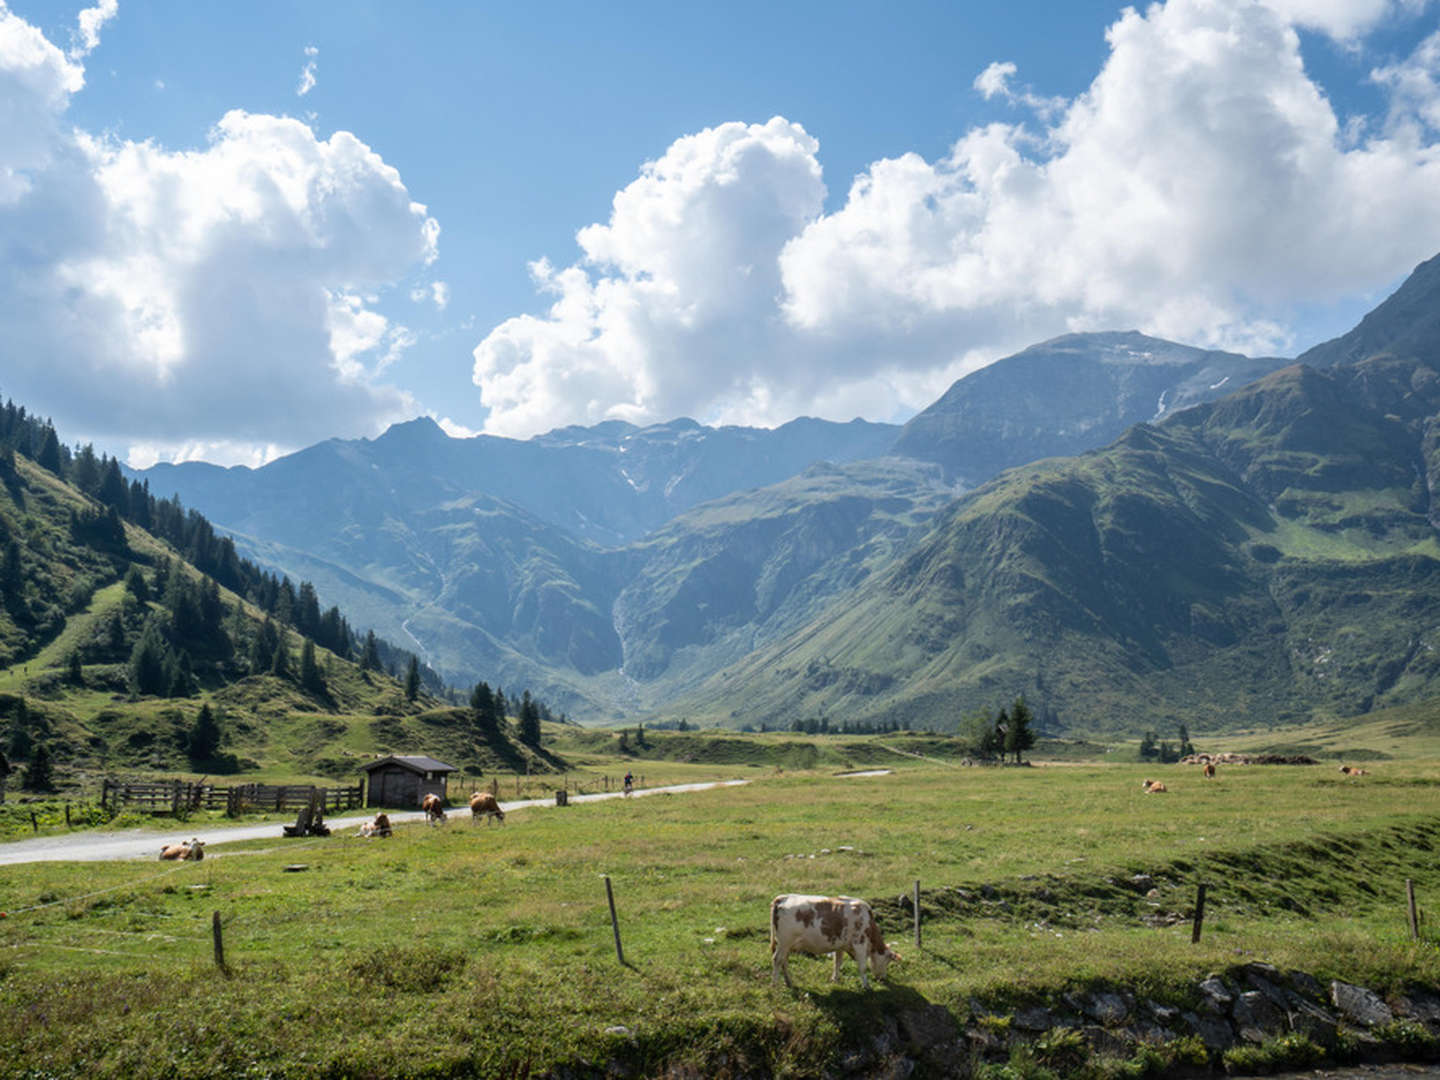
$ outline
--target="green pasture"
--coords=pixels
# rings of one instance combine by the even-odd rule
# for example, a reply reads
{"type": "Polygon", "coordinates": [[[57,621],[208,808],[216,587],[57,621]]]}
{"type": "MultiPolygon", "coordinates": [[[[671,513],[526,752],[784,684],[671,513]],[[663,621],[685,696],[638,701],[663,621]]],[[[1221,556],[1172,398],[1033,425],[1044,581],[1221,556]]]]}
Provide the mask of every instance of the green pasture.
{"type": "Polygon", "coordinates": [[[1185,1004],[1195,978],[1254,959],[1393,991],[1411,982],[1440,983],[1440,938],[1430,913],[1440,909],[1440,760],[1374,762],[1371,776],[1351,782],[1330,766],[1223,768],[1212,782],[1189,767],[1079,764],[1001,769],[914,762],[888,776],[840,778],[831,770],[729,769],[747,786],[515,811],[504,826],[403,826],[385,842],[338,834],[327,839],[213,846],[203,863],[58,863],[0,868],[0,1075],[521,1075],[563,1065],[622,1063],[640,1076],[688,1066],[703,1076],[745,1072],[819,1076],[836,1049],[892,1012],[938,1003],[963,1017],[973,997],[997,1007],[1102,984],[1128,986],[1157,1000],[1185,1004]],[[829,961],[791,960],[797,991],[771,988],[767,939],[768,899],[780,891],[846,893],[871,899],[890,942],[904,955],[887,985],[862,995],[852,961],[838,985],[828,983],[829,961]],[[1404,900],[1405,879],[1413,879],[1425,915],[1420,942],[1409,940],[1404,900]],[[1197,882],[1210,886],[1202,942],[1191,945],[1189,915],[1197,882]],[[602,874],[612,880],[626,964],[617,963],[602,874]],[[923,945],[915,948],[906,897],[920,880],[923,945]],[[228,974],[213,963],[212,913],[220,912],[228,974]],[[1142,795],[1143,777],[1165,779],[1168,794],[1142,795]]]}

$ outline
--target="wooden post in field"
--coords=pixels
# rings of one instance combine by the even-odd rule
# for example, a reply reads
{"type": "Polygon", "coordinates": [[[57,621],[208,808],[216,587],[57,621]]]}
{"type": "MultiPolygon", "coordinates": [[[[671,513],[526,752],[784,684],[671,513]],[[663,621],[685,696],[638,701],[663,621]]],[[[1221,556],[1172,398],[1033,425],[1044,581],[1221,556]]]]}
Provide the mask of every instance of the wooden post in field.
{"type": "Polygon", "coordinates": [[[71,828],[71,809],[70,805],[67,801],[65,804],[65,820],[67,829],[71,828]]]}
{"type": "Polygon", "coordinates": [[[1207,886],[1204,882],[1197,884],[1197,892],[1195,910],[1192,932],[1192,944],[1199,942],[1203,923],[1205,899],[1207,886]]]}
{"type": "Polygon", "coordinates": [[[214,957],[217,968],[223,972],[227,971],[224,956],[220,911],[214,911],[212,921],[212,930],[214,957]]]}
{"type": "Polygon", "coordinates": [[[38,822],[35,811],[31,810],[30,813],[30,818],[32,825],[32,829],[34,833],[38,834],[38,822]]]}
{"type": "Polygon", "coordinates": [[[621,939],[610,877],[607,875],[603,875],[611,920],[617,958],[618,963],[624,966],[625,962],[621,943],[621,939]]]}
{"type": "Polygon", "coordinates": [[[1413,880],[1406,878],[1406,885],[1410,934],[1412,939],[1419,940],[1419,930],[1418,915],[1413,880]]]}
{"type": "Polygon", "coordinates": [[[921,918],[920,895],[920,880],[916,879],[914,883],[913,900],[913,912],[914,942],[917,949],[921,948],[921,918]]]}

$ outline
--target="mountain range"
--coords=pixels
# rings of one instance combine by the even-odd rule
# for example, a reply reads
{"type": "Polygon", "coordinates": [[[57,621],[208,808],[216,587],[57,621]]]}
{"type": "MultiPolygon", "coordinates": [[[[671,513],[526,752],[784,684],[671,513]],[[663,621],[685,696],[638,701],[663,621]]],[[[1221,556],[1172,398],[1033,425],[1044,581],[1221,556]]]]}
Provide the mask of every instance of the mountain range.
{"type": "Polygon", "coordinates": [[[273,571],[312,581],[355,622],[412,645],[452,683],[527,686],[584,722],[686,717],[725,724],[783,726],[810,716],[954,728],[966,713],[1021,694],[1075,728],[1130,730],[1184,721],[1199,730],[1346,713],[1432,694],[1436,570],[1436,373],[1440,361],[1440,257],[1426,263],[1351,332],[1291,360],[1200,350],[1131,332],[1064,335],[965,376],[905,426],[801,419],[776,429],[710,428],[685,419],[643,428],[620,423],[557,430],[530,440],[449,438],[428,419],[397,425],[375,440],[330,440],[254,470],[184,463],[139,473],[157,494],[175,493],[233,535],[241,553],[273,571]]]}

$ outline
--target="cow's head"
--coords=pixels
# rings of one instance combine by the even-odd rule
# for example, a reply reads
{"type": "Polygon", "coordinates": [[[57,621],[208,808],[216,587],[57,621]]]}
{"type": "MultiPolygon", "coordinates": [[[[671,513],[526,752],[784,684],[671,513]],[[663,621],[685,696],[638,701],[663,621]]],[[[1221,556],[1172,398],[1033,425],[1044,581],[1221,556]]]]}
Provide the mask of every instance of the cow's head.
{"type": "Polygon", "coordinates": [[[884,979],[889,965],[893,961],[901,960],[900,954],[896,952],[887,945],[878,952],[872,952],[869,957],[870,968],[877,978],[884,979]]]}

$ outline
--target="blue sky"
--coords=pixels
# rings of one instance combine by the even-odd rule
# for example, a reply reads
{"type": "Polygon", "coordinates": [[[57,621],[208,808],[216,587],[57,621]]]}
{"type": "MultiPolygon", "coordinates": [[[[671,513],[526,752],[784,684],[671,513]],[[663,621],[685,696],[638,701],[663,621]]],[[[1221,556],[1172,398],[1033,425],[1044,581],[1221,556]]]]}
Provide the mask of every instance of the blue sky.
{"type": "Polygon", "coordinates": [[[1176,0],[1126,13],[1115,4],[619,4],[491,5],[103,3],[96,7],[13,0],[0,11],[0,186],[0,314],[12,328],[0,391],[56,418],[63,431],[141,463],[174,456],[254,463],[325,437],[373,435],[393,420],[428,412],[454,431],[518,435],[610,418],[774,424],[797,414],[903,420],[973,368],[1057,332],[1132,327],[1195,344],[1288,355],[1345,329],[1440,243],[1440,40],[1436,7],[1413,0],[1176,0]]]}

